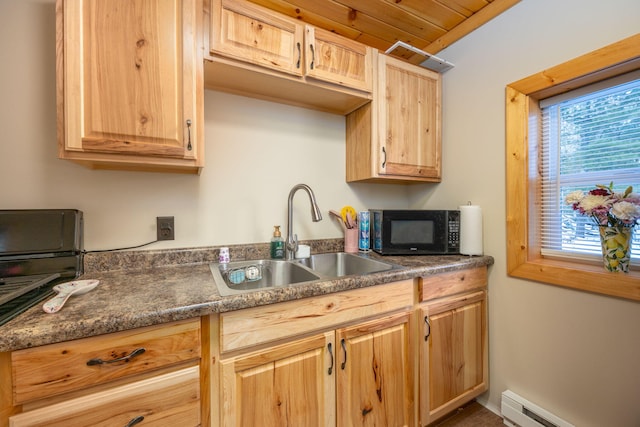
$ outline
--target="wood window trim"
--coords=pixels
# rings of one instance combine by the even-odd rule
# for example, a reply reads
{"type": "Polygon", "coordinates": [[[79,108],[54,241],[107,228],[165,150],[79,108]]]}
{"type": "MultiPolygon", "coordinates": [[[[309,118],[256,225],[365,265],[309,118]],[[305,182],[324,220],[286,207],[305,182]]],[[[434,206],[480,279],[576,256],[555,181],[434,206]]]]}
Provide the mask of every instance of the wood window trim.
{"type": "Polygon", "coordinates": [[[640,272],[634,270],[628,274],[607,272],[603,266],[543,258],[540,253],[540,238],[537,225],[539,212],[536,208],[540,186],[538,174],[538,159],[529,155],[532,144],[539,144],[540,111],[538,107],[539,100],[640,68],[640,33],[633,36],[507,85],[506,90],[506,191],[507,237],[507,272],[509,276],[634,300],[640,301],[640,272]]]}

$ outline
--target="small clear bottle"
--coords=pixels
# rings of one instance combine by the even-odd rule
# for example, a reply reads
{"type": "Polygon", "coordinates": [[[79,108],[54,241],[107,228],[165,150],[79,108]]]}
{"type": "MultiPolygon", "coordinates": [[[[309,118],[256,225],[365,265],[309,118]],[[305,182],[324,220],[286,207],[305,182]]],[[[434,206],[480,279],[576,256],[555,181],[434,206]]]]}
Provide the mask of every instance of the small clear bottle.
{"type": "Polygon", "coordinates": [[[274,230],[270,245],[270,255],[272,259],[284,259],[284,251],[285,247],[284,244],[284,240],[281,235],[280,226],[274,226],[274,230]]]}

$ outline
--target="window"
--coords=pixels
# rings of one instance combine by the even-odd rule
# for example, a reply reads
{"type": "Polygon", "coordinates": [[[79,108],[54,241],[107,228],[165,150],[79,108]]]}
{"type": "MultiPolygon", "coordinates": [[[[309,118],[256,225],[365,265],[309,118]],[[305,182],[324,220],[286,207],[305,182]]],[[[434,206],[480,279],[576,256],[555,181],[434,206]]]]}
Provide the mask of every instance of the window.
{"type": "MultiPolygon", "coordinates": [[[[507,85],[506,90],[506,161],[507,271],[510,276],[640,301],[640,271],[635,270],[627,274],[606,272],[601,264],[587,263],[574,257],[557,258],[543,255],[541,224],[546,215],[542,198],[544,184],[542,170],[543,109],[540,105],[540,101],[635,71],[640,70],[640,33],[626,39],[507,85]]],[[[623,182],[628,179],[616,176],[613,182],[623,182]]],[[[593,177],[586,185],[591,186],[599,182],[593,177]]]]}
{"type": "MultiPolygon", "coordinates": [[[[565,196],[575,190],[589,191],[597,184],[608,185],[614,177],[617,191],[624,191],[631,184],[636,192],[640,191],[640,73],[630,73],[540,101],[542,126],[540,152],[541,156],[541,255],[546,256],[567,257],[601,262],[600,238],[597,227],[590,218],[580,215],[564,202],[565,196]]],[[[638,265],[640,256],[640,233],[636,232],[632,244],[632,265],[638,265]]]]}

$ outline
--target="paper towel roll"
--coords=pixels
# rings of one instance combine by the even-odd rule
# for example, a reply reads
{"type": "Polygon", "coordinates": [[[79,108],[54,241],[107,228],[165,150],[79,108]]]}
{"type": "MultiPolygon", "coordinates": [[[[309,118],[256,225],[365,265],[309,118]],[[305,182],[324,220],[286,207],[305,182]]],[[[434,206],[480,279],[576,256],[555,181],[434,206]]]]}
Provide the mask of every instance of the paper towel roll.
{"type": "Polygon", "coordinates": [[[482,211],[480,207],[475,205],[465,205],[459,207],[460,213],[460,253],[466,255],[483,255],[483,239],[482,216],[482,211]]]}

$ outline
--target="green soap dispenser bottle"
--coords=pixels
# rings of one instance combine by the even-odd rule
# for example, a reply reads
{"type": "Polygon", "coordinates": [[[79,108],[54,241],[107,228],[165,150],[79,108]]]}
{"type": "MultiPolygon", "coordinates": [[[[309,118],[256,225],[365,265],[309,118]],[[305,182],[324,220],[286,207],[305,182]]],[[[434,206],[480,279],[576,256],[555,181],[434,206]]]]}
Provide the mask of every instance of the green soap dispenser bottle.
{"type": "Polygon", "coordinates": [[[284,240],[281,235],[280,226],[274,226],[274,230],[270,245],[270,255],[272,259],[284,259],[284,251],[285,247],[284,244],[284,240]]]}

